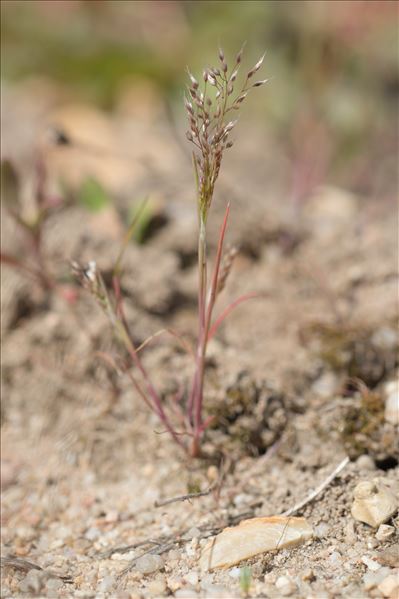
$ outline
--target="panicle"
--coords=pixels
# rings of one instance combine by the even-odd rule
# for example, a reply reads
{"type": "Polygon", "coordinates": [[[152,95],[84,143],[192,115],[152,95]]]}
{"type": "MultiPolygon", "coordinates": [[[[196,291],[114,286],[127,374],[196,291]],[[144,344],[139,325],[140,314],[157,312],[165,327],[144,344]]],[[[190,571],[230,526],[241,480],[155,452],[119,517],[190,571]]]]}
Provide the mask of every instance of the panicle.
{"type": "Polygon", "coordinates": [[[228,138],[237,121],[229,119],[229,113],[233,110],[238,111],[246,98],[250,89],[258,87],[266,83],[266,79],[251,84],[249,81],[260,68],[264,59],[264,54],[247,74],[244,82],[237,93],[235,89],[244,50],[245,43],[236,56],[235,64],[230,73],[223,49],[219,48],[218,54],[219,66],[210,66],[203,70],[202,77],[204,84],[202,92],[197,80],[188,68],[187,71],[190,81],[188,88],[188,95],[184,99],[190,129],[186,133],[187,139],[194,144],[194,164],[196,169],[198,185],[198,199],[201,215],[205,219],[212,200],[215,184],[218,177],[223,157],[224,150],[231,148],[233,144],[228,138]],[[208,84],[216,89],[214,94],[208,84]]]}

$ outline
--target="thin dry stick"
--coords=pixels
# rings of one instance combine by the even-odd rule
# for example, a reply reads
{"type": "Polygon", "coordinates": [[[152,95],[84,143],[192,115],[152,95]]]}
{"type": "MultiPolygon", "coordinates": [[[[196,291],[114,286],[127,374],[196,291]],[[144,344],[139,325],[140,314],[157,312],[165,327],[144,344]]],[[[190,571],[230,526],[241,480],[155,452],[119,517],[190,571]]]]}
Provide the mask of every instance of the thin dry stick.
{"type": "Polygon", "coordinates": [[[155,502],[153,507],[161,507],[173,503],[181,501],[192,500],[190,499],[206,496],[212,492],[216,486],[216,484],[210,486],[207,490],[199,492],[194,493],[190,493],[165,500],[155,502]]]}
{"type": "Polygon", "coordinates": [[[45,569],[38,565],[34,563],[23,558],[17,557],[13,555],[9,556],[0,557],[0,566],[13,568],[20,571],[26,572],[34,569],[42,572],[49,577],[58,578],[62,580],[67,583],[72,583],[72,578],[69,576],[60,574],[49,569],[45,569]]]}
{"type": "Polygon", "coordinates": [[[220,491],[223,481],[225,475],[230,465],[228,461],[227,468],[222,460],[218,478],[207,490],[178,496],[166,500],[158,501],[154,502],[154,507],[161,507],[173,503],[181,501],[192,500],[190,499],[206,496],[210,494],[213,490],[217,490],[217,495],[220,495],[220,491]]]}
{"type": "Polygon", "coordinates": [[[302,501],[297,504],[292,508],[291,508],[280,515],[284,516],[291,516],[302,508],[306,505],[314,500],[334,479],[347,465],[350,461],[349,457],[345,457],[328,477],[313,491],[302,501]]]}

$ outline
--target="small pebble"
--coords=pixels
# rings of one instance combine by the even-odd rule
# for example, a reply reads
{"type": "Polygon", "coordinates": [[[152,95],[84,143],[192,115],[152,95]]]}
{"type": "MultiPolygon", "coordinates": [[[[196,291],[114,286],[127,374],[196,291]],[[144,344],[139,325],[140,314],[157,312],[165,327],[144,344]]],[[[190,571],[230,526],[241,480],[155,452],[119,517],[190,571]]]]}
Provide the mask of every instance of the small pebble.
{"type": "Polygon", "coordinates": [[[376,571],[380,569],[381,567],[381,565],[376,561],[366,556],[363,556],[361,559],[362,563],[366,565],[368,569],[372,571],[376,571]]]}
{"type": "Polygon", "coordinates": [[[322,522],[317,526],[315,527],[314,532],[315,532],[315,536],[319,538],[323,538],[327,537],[330,531],[330,527],[327,523],[323,522],[322,522]]]}
{"type": "Polygon", "coordinates": [[[397,543],[379,552],[374,556],[377,561],[384,566],[395,567],[399,567],[399,562],[398,558],[399,554],[399,545],[397,543]]]}
{"type": "Polygon", "coordinates": [[[282,596],[289,596],[293,594],[296,590],[297,588],[295,584],[289,577],[285,576],[279,576],[276,581],[275,586],[282,596]]]}
{"type": "Polygon", "coordinates": [[[324,372],[312,385],[312,391],[317,395],[322,398],[328,398],[332,396],[337,386],[337,378],[335,374],[331,372],[324,372]]]}
{"type": "Polygon", "coordinates": [[[359,470],[366,471],[372,471],[376,469],[376,467],[374,461],[370,456],[365,454],[365,455],[358,456],[360,457],[356,460],[356,466],[357,466],[359,470]]]}
{"type": "Polygon", "coordinates": [[[168,553],[168,560],[180,560],[181,558],[181,553],[179,550],[175,549],[171,549],[168,553]]]}
{"type": "Polygon", "coordinates": [[[85,536],[85,539],[92,541],[93,541],[99,538],[100,534],[101,534],[99,529],[94,527],[90,527],[86,532],[84,536],[85,536]]]}
{"type": "Polygon", "coordinates": [[[232,578],[235,579],[239,579],[241,571],[241,568],[237,567],[233,567],[228,571],[228,575],[232,578]]]}
{"type": "Polygon", "coordinates": [[[190,540],[194,538],[198,538],[202,535],[201,534],[200,530],[196,527],[193,527],[189,529],[182,537],[184,540],[190,540]]]}
{"type": "Polygon", "coordinates": [[[163,578],[158,578],[150,582],[147,587],[148,592],[152,595],[156,597],[161,596],[165,593],[166,589],[166,583],[164,578],[162,577],[163,578]]]}
{"type": "Polygon", "coordinates": [[[109,575],[104,577],[97,587],[98,592],[108,592],[112,590],[115,586],[116,582],[116,580],[115,576],[109,575]]]}
{"type": "Polygon", "coordinates": [[[20,581],[19,586],[19,590],[25,593],[32,592],[38,594],[42,587],[43,574],[42,571],[35,569],[31,569],[24,578],[20,581]]]}
{"type": "Polygon", "coordinates": [[[209,467],[207,471],[207,477],[209,481],[213,482],[217,480],[219,476],[219,472],[217,467],[214,465],[209,466],[209,467]]]}
{"type": "Polygon", "coordinates": [[[184,580],[173,577],[168,577],[167,580],[167,585],[170,590],[174,593],[183,586],[183,581],[184,580]]]}
{"type": "Polygon", "coordinates": [[[57,528],[56,533],[58,538],[59,537],[61,539],[66,539],[72,536],[72,532],[70,528],[65,526],[60,526],[62,527],[57,528]]]}
{"type": "Polygon", "coordinates": [[[381,524],[378,529],[377,533],[376,534],[376,539],[380,541],[384,541],[392,537],[395,533],[395,529],[392,525],[381,524]]]}
{"type": "Polygon", "coordinates": [[[330,561],[331,565],[336,566],[341,564],[342,558],[341,554],[337,551],[333,551],[329,557],[329,563],[330,561]]]}
{"type": "Polygon", "coordinates": [[[377,527],[381,524],[386,522],[398,510],[398,502],[396,497],[390,489],[376,481],[362,481],[354,488],[354,499],[351,510],[352,515],[355,519],[368,524],[373,527],[377,527]]]}
{"type": "Polygon", "coordinates": [[[109,523],[113,523],[118,521],[119,517],[119,512],[115,510],[111,510],[106,514],[105,518],[105,522],[109,523]]]}
{"type": "Polygon", "coordinates": [[[199,578],[198,573],[194,571],[191,571],[184,576],[184,580],[190,584],[190,585],[195,586],[198,584],[199,578]]]}
{"type": "Polygon", "coordinates": [[[345,529],[345,539],[347,544],[351,545],[356,541],[357,537],[355,530],[355,524],[353,520],[351,520],[346,524],[345,529]]]}
{"type": "Polygon", "coordinates": [[[399,578],[398,574],[391,574],[385,578],[378,586],[378,588],[385,597],[394,598],[398,597],[399,593],[399,578]]]}
{"type": "MultiPolygon", "coordinates": [[[[50,585],[46,584],[46,596],[51,599],[57,599],[59,598],[61,593],[63,592],[61,590],[62,586],[62,581],[56,581],[61,583],[59,586],[55,586],[53,587],[50,585]]],[[[55,579],[51,579],[51,581],[55,581],[55,579]]]]}
{"type": "Polygon", "coordinates": [[[145,575],[150,574],[159,570],[164,567],[164,562],[163,558],[159,555],[153,555],[149,554],[138,558],[135,565],[135,569],[139,572],[145,575]]]}
{"type": "Polygon", "coordinates": [[[385,386],[386,399],[385,408],[385,420],[391,424],[395,426],[399,426],[399,381],[392,381],[385,386]]]}
{"type": "Polygon", "coordinates": [[[363,577],[364,588],[366,591],[370,590],[375,587],[379,584],[390,574],[391,570],[386,567],[384,567],[377,571],[368,571],[363,577]]]}
{"type": "Polygon", "coordinates": [[[247,494],[243,493],[236,495],[233,500],[234,505],[239,508],[249,504],[253,499],[253,497],[247,494]]]}

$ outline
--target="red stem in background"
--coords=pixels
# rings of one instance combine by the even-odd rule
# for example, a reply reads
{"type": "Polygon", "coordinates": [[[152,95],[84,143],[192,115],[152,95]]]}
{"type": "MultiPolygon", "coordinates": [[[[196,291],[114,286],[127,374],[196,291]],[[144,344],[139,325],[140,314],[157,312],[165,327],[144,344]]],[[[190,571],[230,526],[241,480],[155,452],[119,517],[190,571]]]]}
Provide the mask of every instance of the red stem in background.
{"type": "Polygon", "coordinates": [[[113,279],[113,286],[116,299],[117,320],[116,323],[123,342],[134,364],[140,372],[144,380],[147,390],[148,395],[151,399],[151,402],[131,373],[129,375],[131,380],[139,394],[158,416],[177,444],[186,450],[184,443],[180,439],[173,428],[163,408],[161,399],[151,381],[138,355],[134,344],[128,329],[126,319],[124,315],[123,304],[123,299],[121,294],[119,277],[115,276],[113,279]]]}

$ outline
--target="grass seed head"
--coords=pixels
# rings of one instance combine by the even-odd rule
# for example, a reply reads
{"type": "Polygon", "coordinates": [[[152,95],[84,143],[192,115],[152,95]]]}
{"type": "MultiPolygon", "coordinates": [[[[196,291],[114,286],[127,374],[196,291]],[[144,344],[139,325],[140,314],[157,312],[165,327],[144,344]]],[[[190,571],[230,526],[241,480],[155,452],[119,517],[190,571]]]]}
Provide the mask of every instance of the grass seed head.
{"type": "Polygon", "coordinates": [[[230,73],[223,49],[219,49],[218,55],[220,63],[220,67],[211,66],[202,72],[203,85],[201,90],[197,79],[187,70],[190,81],[188,89],[188,96],[184,100],[188,118],[189,128],[186,134],[187,139],[195,146],[193,157],[198,185],[197,191],[200,217],[205,224],[210,206],[212,202],[215,184],[219,174],[224,152],[233,145],[229,138],[230,134],[238,121],[228,119],[231,111],[240,109],[247,96],[250,89],[263,85],[267,80],[258,81],[253,84],[249,81],[260,68],[264,59],[264,54],[248,73],[238,92],[235,90],[244,48],[237,54],[235,63],[230,73]],[[209,96],[210,91],[209,86],[215,89],[209,96]]]}

